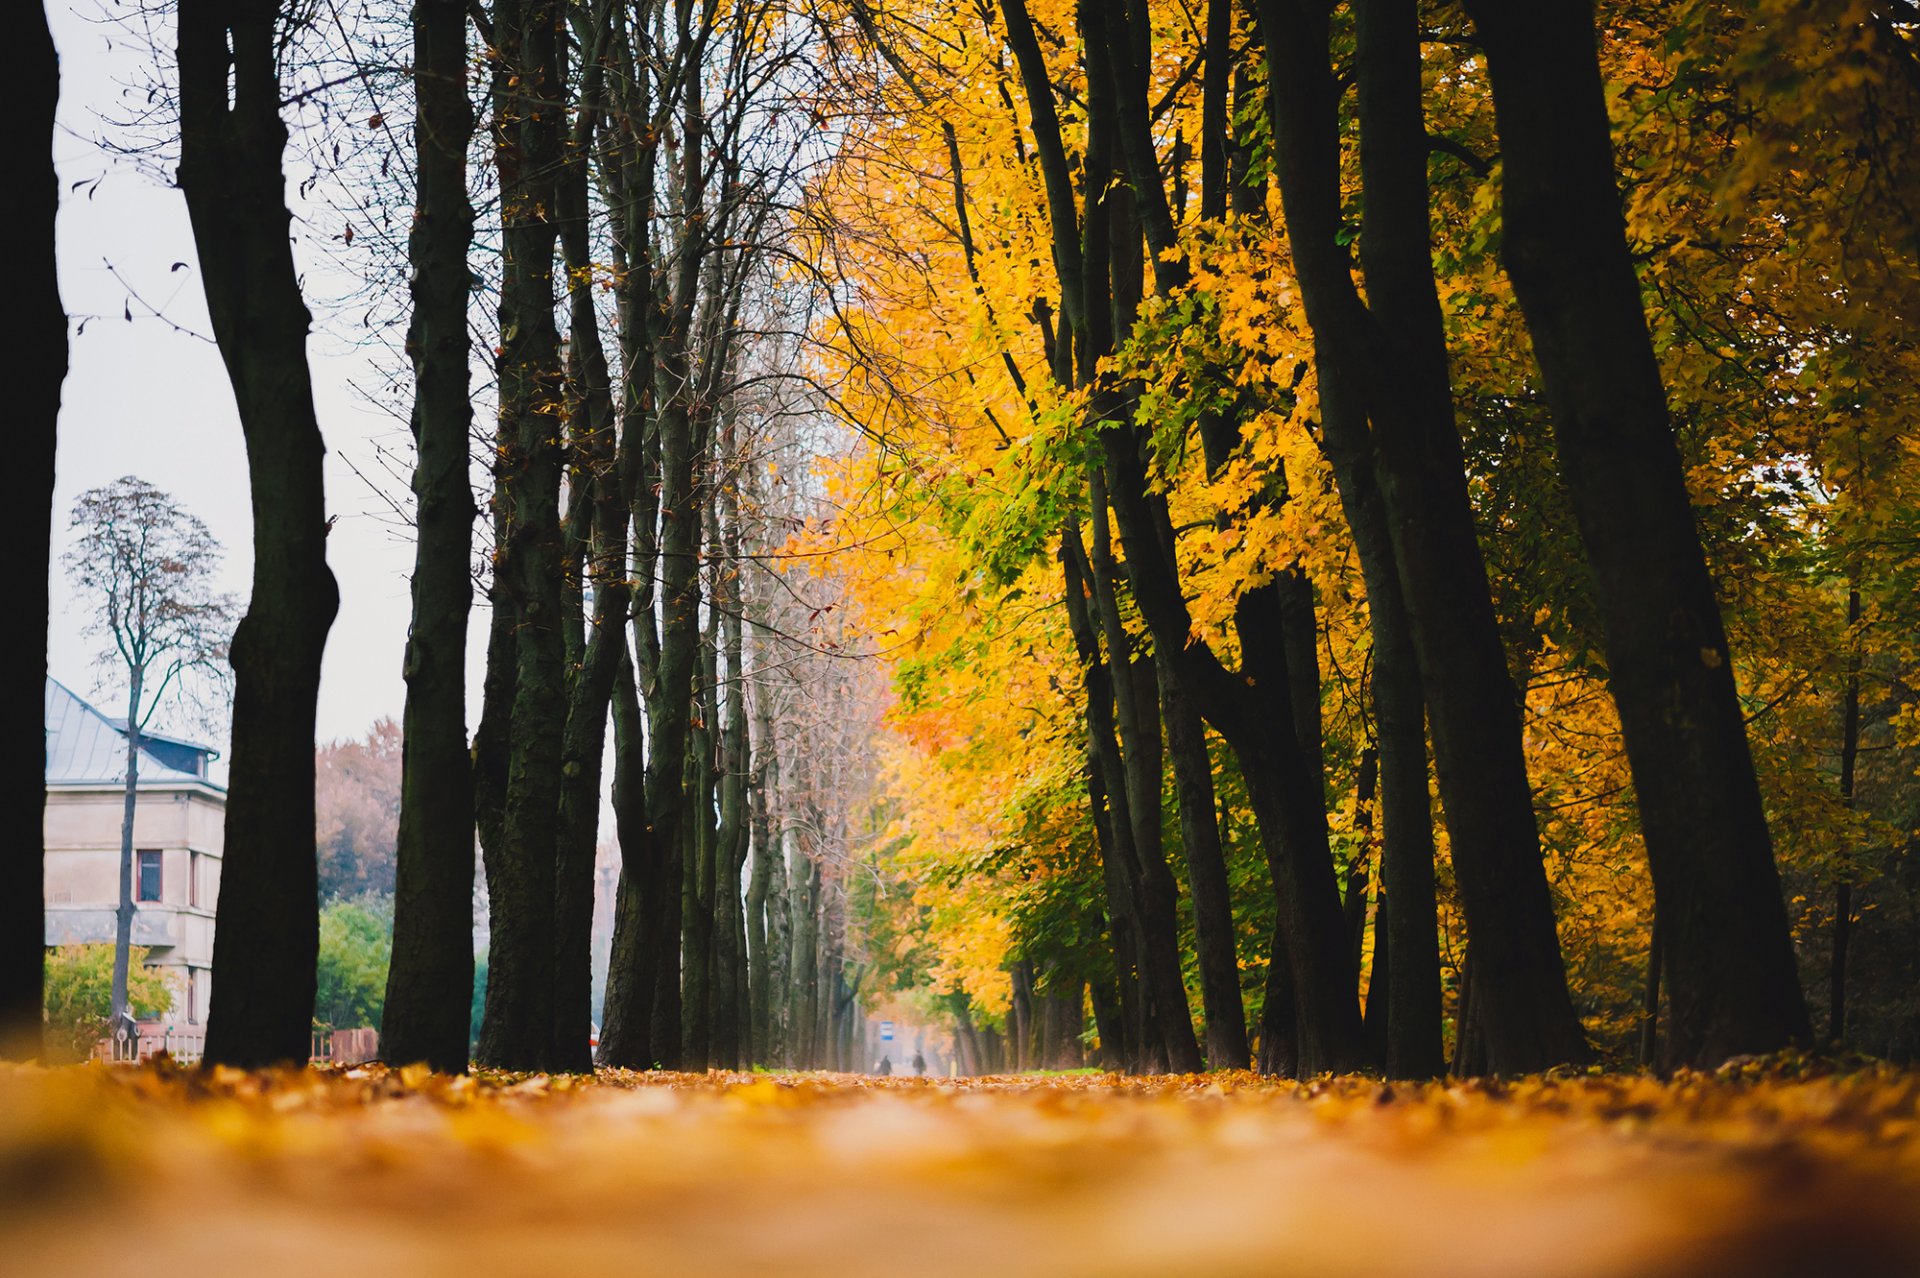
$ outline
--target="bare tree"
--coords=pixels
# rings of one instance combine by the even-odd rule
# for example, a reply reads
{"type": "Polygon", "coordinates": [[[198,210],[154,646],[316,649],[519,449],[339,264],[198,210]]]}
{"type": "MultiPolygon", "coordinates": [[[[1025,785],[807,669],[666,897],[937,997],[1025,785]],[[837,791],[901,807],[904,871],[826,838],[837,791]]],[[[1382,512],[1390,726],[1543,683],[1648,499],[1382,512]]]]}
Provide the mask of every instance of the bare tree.
{"type": "Polygon", "coordinates": [[[156,486],[128,476],[82,494],[74,504],[70,525],[79,535],[64,556],[68,576],[80,595],[94,606],[85,632],[105,641],[99,662],[126,676],[126,761],[110,1025],[117,1028],[129,1020],[128,973],[133,913],[134,825],[142,736],[163,703],[222,682],[235,614],[234,600],[210,588],[223,550],[203,523],[156,486]]]}

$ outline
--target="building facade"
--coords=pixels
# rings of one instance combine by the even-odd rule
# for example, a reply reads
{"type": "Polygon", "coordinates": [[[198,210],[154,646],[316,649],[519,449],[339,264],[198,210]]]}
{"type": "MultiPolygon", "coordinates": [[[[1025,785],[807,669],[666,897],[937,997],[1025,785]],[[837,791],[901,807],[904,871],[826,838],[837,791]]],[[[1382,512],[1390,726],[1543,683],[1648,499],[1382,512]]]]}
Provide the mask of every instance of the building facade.
{"type": "MultiPolygon", "coordinates": [[[[138,765],[135,834],[133,945],[148,947],[147,965],[162,970],[173,990],[173,1008],[163,1022],[185,1029],[204,1027],[211,994],[210,970],[223,845],[225,790],[209,779],[208,768],[216,753],[211,747],[167,736],[143,734],[138,765]]],[[[127,743],[124,720],[110,718],[52,679],[46,680],[45,943],[49,946],[82,943],[113,943],[118,899],[127,743]]]]}

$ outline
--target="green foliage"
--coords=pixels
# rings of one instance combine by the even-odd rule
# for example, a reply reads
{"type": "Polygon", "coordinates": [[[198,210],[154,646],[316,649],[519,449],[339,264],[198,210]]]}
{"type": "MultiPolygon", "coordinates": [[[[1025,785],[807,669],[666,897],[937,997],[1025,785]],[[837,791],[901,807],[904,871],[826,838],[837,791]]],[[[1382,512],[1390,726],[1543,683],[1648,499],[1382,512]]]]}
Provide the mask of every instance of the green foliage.
{"type": "MultiPolygon", "coordinates": [[[[46,1021],[46,1050],[49,1061],[84,1061],[105,1030],[111,1010],[114,945],[103,944],[64,945],[48,950],[44,971],[43,996],[46,1021]]],[[[161,971],[144,966],[148,950],[134,945],[129,952],[129,998],[135,1019],[150,1020],[164,1015],[172,1006],[173,992],[161,971]]]]}
{"type": "Polygon", "coordinates": [[[314,1020],[322,1024],[342,1029],[380,1025],[390,959],[393,909],[391,898],[370,894],[332,902],[321,911],[319,921],[319,946],[314,1020]]]}
{"type": "Polygon", "coordinates": [[[484,1012],[485,995],[488,981],[489,955],[488,950],[481,950],[475,957],[474,980],[470,1009],[470,1049],[477,1049],[484,1012]]]}

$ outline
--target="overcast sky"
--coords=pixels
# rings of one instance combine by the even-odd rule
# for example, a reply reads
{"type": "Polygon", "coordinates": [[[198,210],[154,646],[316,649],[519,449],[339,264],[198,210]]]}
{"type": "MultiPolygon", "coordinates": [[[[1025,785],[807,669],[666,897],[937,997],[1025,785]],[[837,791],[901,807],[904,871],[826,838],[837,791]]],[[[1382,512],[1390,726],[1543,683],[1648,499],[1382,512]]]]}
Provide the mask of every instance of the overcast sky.
{"type": "MultiPolygon", "coordinates": [[[[59,426],[49,664],[52,675],[86,697],[102,688],[80,611],[60,566],[68,514],[78,493],[131,473],[164,489],[206,522],[227,550],[222,586],[245,599],[250,573],[250,508],[244,448],[229,384],[215,346],[146,315],[140,300],[130,302],[135,320],[125,320],[130,289],[181,327],[203,335],[209,330],[188,217],[181,193],[94,144],[140,53],[85,16],[98,11],[92,0],[77,0],[76,12],[50,5],[63,76],[55,156],[63,180],[57,251],[63,300],[70,317],[71,360],[59,426]]],[[[413,550],[384,500],[351,469],[377,474],[376,448],[402,443],[405,427],[352,388],[378,384],[384,372],[373,353],[322,334],[309,343],[317,409],[329,452],[326,477],[328,508],[337,517],[327,554],[340,585],[341,609],[327,643],[317,731],[321,741],[360,735],[382,715],[400,715],[405,693],[399,671],[409,611],[407,578],[413,550]]],[[[477,660],[470,660],[470,720],[477,715],[477,660]]],[[[341,292],[320,278],[311,293],[341,292]]],[[[474,636],[484,627],[485,612],[475,612],[474,636]]],[[[316,273],[338,268],[303,260],[316,273]]]]}

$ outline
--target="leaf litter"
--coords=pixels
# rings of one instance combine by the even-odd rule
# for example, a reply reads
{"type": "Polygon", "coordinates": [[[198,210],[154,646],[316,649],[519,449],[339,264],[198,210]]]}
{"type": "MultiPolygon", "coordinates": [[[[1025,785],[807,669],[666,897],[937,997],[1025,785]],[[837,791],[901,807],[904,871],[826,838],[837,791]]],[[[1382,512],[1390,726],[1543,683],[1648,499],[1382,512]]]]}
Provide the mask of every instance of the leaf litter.
{"type": "Polygon", "coordinates": [[[267,1071],[8,1067],[0,1071],[0,1253],[18,1274],[105,1272],[138,1255],[149,1272],[223,1274],[749,1274],[1014,1278],[1024,1275],[1483,1275],[1493,1278],[1920,1273],[1920,1074],[1873,1065],[1839,1072],[1792,1058],[1672,1077],[1581,1075],[1407,1085],[1353,1077],[1294,1083],[1241,1074],[1136,1079],[1113,1076],[931,1080],[816,1074],[435,1075],[418,1066],[267,1071]]]}

